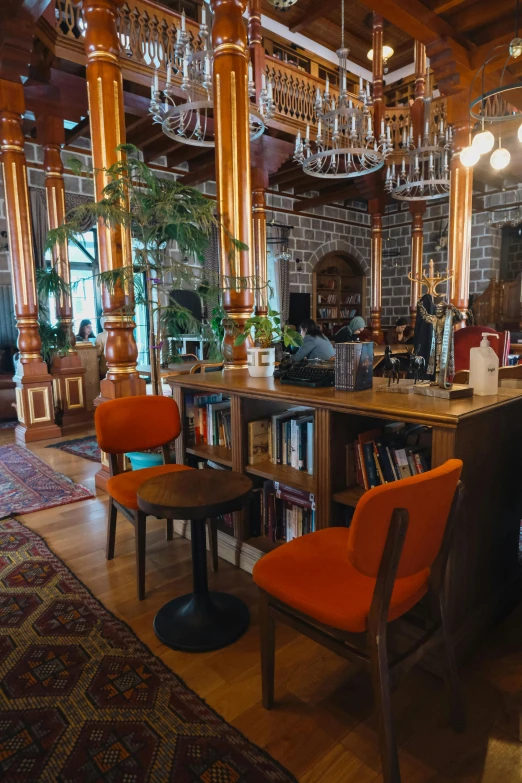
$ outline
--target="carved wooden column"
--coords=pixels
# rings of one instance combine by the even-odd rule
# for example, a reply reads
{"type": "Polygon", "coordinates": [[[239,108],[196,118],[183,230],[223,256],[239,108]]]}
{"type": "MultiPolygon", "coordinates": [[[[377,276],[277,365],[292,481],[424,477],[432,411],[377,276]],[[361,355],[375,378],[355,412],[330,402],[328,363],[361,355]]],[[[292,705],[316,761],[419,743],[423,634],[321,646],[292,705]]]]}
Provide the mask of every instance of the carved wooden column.
{"type": "MultiPolygon", "coordinates": [[[[411,118],[413,137],[416,145],[418,137],[424,133],[424,107],[426,76],[426,47],[421,43],[415,40],[415,99],[411,108],[411,118]]],[[[423,215],[426,209],[426,202],[412,202],[409,207],[412,218],[411,265],[411,275],[418,280],[422,275],[423,252],[423,215]]],[[[412,280],[410,299],[410,326],[414,328],[416,319],[417,301],[422,293],[420,285],[412,280]]]]}
{"type": "Polygon", "coordinates": [[[21,122],[25,110],[23,84],[0,79],[0,147],[5,195],[15,314],[19,333],[18,340],[20,359],[15,375],[18,424],[15,430],[16,440],[21,443],[61,436],[60,429],[54,422],[54,410],[51,376],[40,354],[41,342],[38,330],[38,300],[36,291],[34,257],[24,144],[21,122]]]}
{"type": "Polygon", "coordinates": [[[214,50],[214,88],[216,139],[216,177],[218,212],[223,225],[220,232],[221,273],[224,285],[223,304],[227,317],[223,350],[226,368],[246,367],[246,343],[238,348],[234,346],[234,337],[228,320],[236,321],[240,329],[252,312],[254,305],[254,291],[252,286],[245,287],[234,281],[241,277],[252,280],[254,273],[252,246],[252,196],[250,162],[248,77],[248,64],[246,32],[242,17],[248,0],[210,0],[214,16],[212,39],[214,50]],[[234,251],[226,229],[233,237],[248,245],[248,250],[234,251]]]}
{"type": "Polygon", "coordinates": [[[260,168],[252,168],[252,220],[253,224],[252,239],[252,249],[254,260],[254,271],[257,283],[255,295],[256,313],[260,315],[266,315],[268,311],[268,290],[266,286],[268,282],[267,250],[266,235],[266,189],[268,185],[268,174],[260,168]]]}
{"type": "MultiPolygon", "coordinates": [[[[95,177],[95,194],[98,201],[102,198],[102,191],[108,180],[102,170],[111,166],[123,155],[116,148],[125,142],[125,125],[122,78],[119,60],[119,41],[116,28],[117,6],[120,0],[83,0],[82,4],[85,27],[84,41],[87,58],[86,74],[92,145],[93,168],[98,171],[95,177]]],[[[133,304],[133,287],[128,285],[116,287],[112,292],[103,286],[102,298],[105,321],[104,327],[108,334],[106,346],[107,376],[101,383],[101,398],[115,398],[145,393],[145,384],[136,371],[136,363],[138,354],[133,332],[135,327],[134,318],[129,312],[133,304]]],[[[100,272],[132,265],[130,227],[112,229],[100,222],[98,226],[98,243],[100,272]]]]}
{"type": "Polygon", "coordinates": [[[370,305],[371,325],[373,332],[373,338],[375,342],[380,343],[383,339],[383,335],[381,322],[382,272],[382,215],[384,211],[384,205],[380,199],[373,199],[369,201],[369,211],[371,215],[371,292],[370,305]]]}
{"type": "Polygon", "coordinates": [[[248,37],[248,41],[250,52],[250,60],[252,64],[256,96],[256,103],[259,104],[259,98],[262,87],[262,77],[265,73],[265,51],[262,38],[261,17],[261,0],[249,0],[248,37]]]}
{"type": "Polygon", "coordinates": [[[385,114],[384,88],[383,39],[384,20],[382,16],[373,12],[372,44],[373,50],[372,70],[373,76],[373,96],[374,118],[374,134],[377,139],[381,132],[381,122],[385,114]]]}
{"type": "MultiPolygon", "coordinates": [[[[75,342],[71,293],[62,292],[56,299],[56,318],[71,347],[66,356],[54,356],[51,368],[55,405],[60,408],[58,420],[63,432],[67,432],[82,426],[91,418],[86,406],[85,370],[79,357],[74,348],[75,342]]],[[[48,224],[50,229],[56,228],[64,223],[66,214],[65,203],[65,190],[60,146],[66,142],[62,117],[40,116],[37,120],[37,138],[44,150],[44,163],[48,224]]],[[[67,242],[54,247],[52,251],[53,266],[67,284],[71,281],[67,242]]]]}
{"type": "MultiPolygon", "coordinates": [[[[453,127],[453,148],[454,154],[451,161],[451,176],[449,208],[448,274],[454,274],[448,284],[451,302],[467,315],[469,299],[472,208],[473,168],[463,166],[460,162],[459,151],[470,143],[470,130],[468,100],[468,91],[448,96],[447,101],[448,121],[453,127]]],[[[462,328],[467,325],[464,319],[457,328],[462,328]]]]}

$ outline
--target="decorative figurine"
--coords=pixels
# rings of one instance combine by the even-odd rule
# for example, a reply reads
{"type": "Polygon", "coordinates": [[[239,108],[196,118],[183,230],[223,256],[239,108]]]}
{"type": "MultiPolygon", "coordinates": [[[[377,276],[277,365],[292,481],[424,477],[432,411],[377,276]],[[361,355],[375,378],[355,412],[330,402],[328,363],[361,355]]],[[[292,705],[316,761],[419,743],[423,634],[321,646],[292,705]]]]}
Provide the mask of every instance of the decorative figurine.
{"type": "Polygon", "coordinates": [[[413,378],[414,385],[424,380],[426,372],[426,363],[424,357],[419,352],[416,354],[412,351],[409,357],[409,373],[413,378]]]}
{"type": "Polygon", "coordinates": [[[388,386],[394,382],[399,383],[400,359],[392,356],[392,350],[390,346],[386,346],[385,350],[384,367],[384,377],[388,377],[388,386]]]}

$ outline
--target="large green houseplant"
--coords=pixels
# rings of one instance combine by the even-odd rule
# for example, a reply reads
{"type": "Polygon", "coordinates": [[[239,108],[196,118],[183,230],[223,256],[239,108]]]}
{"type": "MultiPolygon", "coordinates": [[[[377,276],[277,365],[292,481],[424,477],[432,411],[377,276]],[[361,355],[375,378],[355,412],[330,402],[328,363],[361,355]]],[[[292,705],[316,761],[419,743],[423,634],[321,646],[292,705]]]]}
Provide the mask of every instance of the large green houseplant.
{"type": "Polygon", "coordinates": [[[253,377],[269,377],[273,375],[275,363],[275,352],[274,343],[281,342],[287,347],[296,347],[302,344],[303,340],[299,332],[288,325],[281,326],[280,313],[268,307],[267,315],[261,315],[253,314],[246,322],[242,331],[238,333],[235,339],[235,345],[242,345],[250,335],[255,346],[247,348],[249,374],[253,377]]]}

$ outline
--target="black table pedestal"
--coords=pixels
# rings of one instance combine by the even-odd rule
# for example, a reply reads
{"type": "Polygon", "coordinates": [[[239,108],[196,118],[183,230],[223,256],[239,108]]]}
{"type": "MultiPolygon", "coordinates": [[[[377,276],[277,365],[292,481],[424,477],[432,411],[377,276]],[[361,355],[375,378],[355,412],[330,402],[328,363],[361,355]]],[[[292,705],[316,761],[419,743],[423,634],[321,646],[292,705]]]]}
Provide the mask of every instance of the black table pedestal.
{"type": "Polygon", "coordinates": [[[248,628],[250,620],[249,610],[245,604],[235,596],[218,592],[209,592],[207,577],[205,520],[191,520],[191,533],[193,569],[193,593],[178,597],[165,604],[158,612],[154,621],[154,630],[161,642],[174,649],[189,652],[205,652],[219,649],[232,643],[242,636],[248,628]]]}

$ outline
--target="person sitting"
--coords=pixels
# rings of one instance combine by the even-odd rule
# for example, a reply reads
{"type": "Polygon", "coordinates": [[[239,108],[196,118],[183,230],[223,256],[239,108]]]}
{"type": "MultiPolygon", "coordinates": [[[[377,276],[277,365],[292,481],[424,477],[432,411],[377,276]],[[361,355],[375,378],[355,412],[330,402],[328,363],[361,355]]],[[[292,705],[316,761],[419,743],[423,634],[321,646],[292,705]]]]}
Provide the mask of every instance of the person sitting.
{"type": "Polygon", "coordinates": [[[350,322],[349,324],[343,327],[335,334],[334,339],[336,343],[357,342],[360,340],[360,334],[366,327],[365,320],[360,316],[355,316],[350,322]]]}
{"type": "Polygon", "coordinates": [[[386,345],[406,344],[412,341],[413,336],[413,332],[406,319],[401,317],[402,318],[397,319],[396,324],[388,329],[385,336],[386,345]]]}
{"type": "Polygon", "coordinates": [[[304,339],[303,343],[293,358],[296,363],[306,358],[309,360],[317,359],[322,360],[331,360],[335,355],[335,351],[329,340],[322,334],[320,329],[313,319],[305,319],[300,326],[300,332],[304,339]]]}
{"type": "Polygon", "coordinates": [[[80,324],[79,330],[76,336],[76,340],[80,342],[89,342],[89,340],[93,335],[93,331],[92,322],[88,319],[83,319],[80,324]]]}

